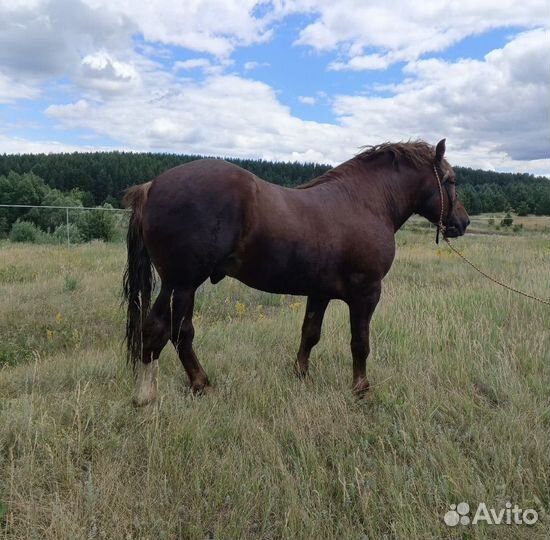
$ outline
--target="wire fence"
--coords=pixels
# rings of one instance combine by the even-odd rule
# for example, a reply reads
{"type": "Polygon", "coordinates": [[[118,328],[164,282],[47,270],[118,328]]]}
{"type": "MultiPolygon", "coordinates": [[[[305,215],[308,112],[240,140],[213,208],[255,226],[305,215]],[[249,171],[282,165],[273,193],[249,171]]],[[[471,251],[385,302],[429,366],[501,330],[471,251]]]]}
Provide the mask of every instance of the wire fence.
{"type": "Polygon", "coordinates": [[[131,213],[129,209],[123,209],[107,207],[91,207],[77,206],[35,205],[13,204],[0,204],[0,208],[26,209],[33,210],[31,209],[50,210],[65,210],[66,241],[67,248],[71,246],[71,239],[70,232],[71,226],[70,213],[75,211],[77,212],[86,211],[114,212],[122,215],[131,213]]]}
{"type": "MultiPolygon", "coordinates": [[[[550,232],[550,216],[512,216],[514,227],[510,225],[503,225],[505,213],[493,214],[495,215],[471,216],[470,232],[497,232],[501,230],[519,232],[550,232]]],[[[49,205],[0,204],[0,208],[11,209],[26,209],[30,210],[37,209],[41,211],[50,211],[54,210],[63,211],[66,231],[65,243],[68,248],[75,243],[71,241],[71,224],[76,224],[77,219],[71,219],[75,212],[91,211],[115,213],[123,217],[129,216],[130,210],[117,208],[106,207],[63,206],[49,205]]],[[[431,232],[435,232],[435,225],[420,216],[415,215],[407,221],[403,228],[431,232]]],[[[118,221],[119,229],[125,229],[127,222],[126,218],[118,221]]]]}

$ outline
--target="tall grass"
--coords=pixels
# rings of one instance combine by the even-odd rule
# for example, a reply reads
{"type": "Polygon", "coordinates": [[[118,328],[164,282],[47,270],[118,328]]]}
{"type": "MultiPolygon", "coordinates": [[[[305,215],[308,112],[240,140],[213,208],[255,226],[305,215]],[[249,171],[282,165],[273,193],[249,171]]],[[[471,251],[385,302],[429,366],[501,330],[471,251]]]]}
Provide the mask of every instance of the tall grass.
{"type": "MultiPolygon", "coordinates": [[[[301,383],[290,370],[297,349],[305,299],[264,294],[227,279],[215,287],[206,284],[197,294],[195,347],[216,391],[202,398],[192,397],[173,349],[168,345],[161,357],[160,399],[156,405],[138,411],[131,406],[132,383],[122,352],[123,310],[120,306],[120,277],[125,260],[122,245],[84,245],[72,248],[2,244],[0,254],[0,537],[24,539],[335,539],[546,538],[549,497],[548,309],[490,284],[423,233],[400,233],[397,260],[388,278],[372,324],[372,349],[368,370],[372,388],[367,399],[359,402],[352,397],[348,318],[345,304],[333,301],[327,313],[322,339],[312,355],[311,378],[301,383]],[[536,525],[473,525],[450,528],[441,519],[450,506],[461,501],[503,509],[507,500],[540,513],[536,525]]],[[[550,246],[542,236],[466,238],[456,242],[469,256],[500,279],[545,297],[549,292],[546,271],[550,246]]]]}

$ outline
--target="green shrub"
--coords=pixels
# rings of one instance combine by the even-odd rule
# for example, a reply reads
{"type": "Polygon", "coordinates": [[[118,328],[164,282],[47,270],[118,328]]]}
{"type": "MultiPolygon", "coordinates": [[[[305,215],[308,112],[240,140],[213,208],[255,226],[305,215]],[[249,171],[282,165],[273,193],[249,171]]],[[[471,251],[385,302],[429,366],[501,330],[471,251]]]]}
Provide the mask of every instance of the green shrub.
{"type": "MultiPolygon", "coordinates": [[[[83,236],[79,228],[76,224],[69,224],[68,231],[69,229],[69,236],[70,244],[78,244],[83,242],[83,236]]],[[[63,244],[67,242],[67,225],[64,224],[57,227],[54,232],[53,235],[56,243],[63,244]]]]}
{"type": "Polygon", "coordinates": [[[512,226],[513,222],[513,218],[510,212],[506,212],[505,216],[504,217],[501,221],[501,225],[505,227],[509,227],[512,226]]]}
{"type": "Polygon", "coordinates": [[[0,368],[4,365],[12,365],[12,366],[32,360],[32,351],[28,348],[22,346],[8,340],[0,343],[0,368]]]}
{"type": "Polygon", "coordinates": [[[12,226],[9,237],[12,242],[26,242],[35,243],[40,239],[41,231],[32,223],[24,221],[18,221],[12,226]]]}
{"type": "Polygon", "coordinates": [[[9,227],[8,221],[6,217],[0,215],[0,239],[8,237],[9,227]]]}
{"type": "MultiPolygon", "coordinates": [[[[114,217],[110,211],[92,210],[84,212],[79,223],[82,236],[85,241],[89,241],[94,239],[98,239],[106,241],[110,241],[114,238],[115,230],[114,217]]],[[[105,203],[104,208],[111,208],[111,206],[105,203]]]]}
{"type": "Polygon", "coordinates": [[[79,280],[77,277],[70,275],[66,275],[65,277],[65,281],[64,288],[66,291],[71,292],[77,289],[79,284],[79,280]]]}

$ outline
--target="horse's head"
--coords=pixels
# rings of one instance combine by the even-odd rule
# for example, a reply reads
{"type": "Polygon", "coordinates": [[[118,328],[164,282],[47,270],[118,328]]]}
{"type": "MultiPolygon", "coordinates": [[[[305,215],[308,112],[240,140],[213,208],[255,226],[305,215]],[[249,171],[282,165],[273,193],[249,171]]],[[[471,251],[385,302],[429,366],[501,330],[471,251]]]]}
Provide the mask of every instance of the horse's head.
{"type": "Polygon", "coordinates": [[[429,176],[424,183],[427,186],[424,191],[424,195],[418,213],[441,228],[445,237],[457,237],[463,235],[470,222],[469,216],[457,197],[455,182],[455,174],[451,166],[444,157],[445,151],[445,139],[442,139],[437,145],[432,169],[428,172],[429,176]]]}

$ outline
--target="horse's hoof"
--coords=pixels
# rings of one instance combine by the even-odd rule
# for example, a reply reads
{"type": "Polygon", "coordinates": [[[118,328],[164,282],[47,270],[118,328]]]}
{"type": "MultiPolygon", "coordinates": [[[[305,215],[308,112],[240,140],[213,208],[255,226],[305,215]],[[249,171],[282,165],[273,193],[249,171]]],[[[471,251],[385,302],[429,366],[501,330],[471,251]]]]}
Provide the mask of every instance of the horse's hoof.
{"type": "Polygon", "coordinates": [[[369,389],[370,385],[368,380],[366,377],[354,383],[353,390],[354,395],[359,399],[361,399],[365,397],[369,389]]]}
{"type": "Polygon", "coordinates": [[[142,363],[138,364],[136,371],[135,393],[134,391],[133,403],[137,407],[142,407],[156,400],[158,385],[158,360],[153,360],[146,364],[142,363]]]}
{"type": "Polygon", "coordinates": [[[132,402],[135,407],[140,408],[148,405],[155,402],[156,400],[156,396],[143,396],[137,395],[133,397],[132,402]]]}
{"type": "Polygon", "coordinates": [[[205,383],[194,383],[191,387],[191,391],[193,395],[198,396],[207,395],[213,392],[213,388],[208,381],[205,383]]]}
{"type": "Polygon", "coordinates": [[[302,366],[299,362],[295,362],[294,367],[294,372],[296,375],[300,380],[304,380],[307,376],[308,375],[308,371],[307,367],[302,366]]]}

